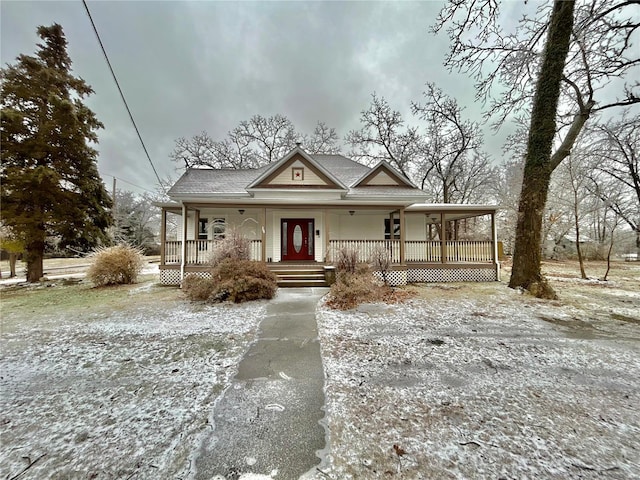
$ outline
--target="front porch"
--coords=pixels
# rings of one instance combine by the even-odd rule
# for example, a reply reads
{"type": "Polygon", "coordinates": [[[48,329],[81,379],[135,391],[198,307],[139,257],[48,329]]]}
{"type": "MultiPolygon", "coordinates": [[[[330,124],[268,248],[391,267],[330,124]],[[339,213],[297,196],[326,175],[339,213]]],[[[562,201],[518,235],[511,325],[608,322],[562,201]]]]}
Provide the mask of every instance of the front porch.
{"type": "Polygon", "coordinates": [[[185,205],[170,204],[162,206],[160,282],[177,286],[187,274],[207,275],[209,258],[218,241],[229,227],[239,228],[250,241],[252,259],[267,262],[275,270],[284,266],[295,269],[297,263],[311,264],[321,268],[334,262],[337,252],[344,248],[356,250],[360,261],[367,262],[375,250],[382,248],[388,252],[392,263],[390,282],[397,285],[413,282],[480,281],[499,281],[499,269],[495,223],[495,207],[486,206],[436,205],[417,205],[393,210],[383,207],[315,208],[302,206],[286,208],[279,206],[252,207],[244,205],[219,207],[211,205],[185,205]]]}

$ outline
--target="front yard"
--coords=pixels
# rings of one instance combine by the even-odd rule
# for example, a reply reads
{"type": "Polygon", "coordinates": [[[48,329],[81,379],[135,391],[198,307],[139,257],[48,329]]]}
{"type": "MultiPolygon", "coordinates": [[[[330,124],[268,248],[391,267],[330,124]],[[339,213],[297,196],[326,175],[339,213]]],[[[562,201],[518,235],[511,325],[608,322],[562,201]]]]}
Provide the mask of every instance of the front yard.
{"type": "Polygon", "coordinates": [[[637,478],[640,463],[640,265],[632,266],[609,283],[575,280],[569,270],[549,264],[561,301],[540,301],[497,284],[445,284],[417,287],[418,298],[400,305],[365,305],[345,313],[322,308],[318,319],[326,374],[327,409],[331,442],[329,461],[320,478],[501,479],[626,479],[637,478]]]}
{"type": "Polygon", "coordinates": [[[208,420],[213,404],[235,372],[235,366],[254,338],[266,304],[257,302],[243,306],[229,305],[212,307],[186,303],[178,289],[155,286],[155,278],[147,277],[137,285],[98,289],[84,285],[39,287],[31,290],[3,289],[2,294],[2,328],[0,370],[0,422],[2,426],[0,441],[0,478],[11,478],[26,469],[22,478],[80,478],[84,479],[167,478],[185,478],[191,467],[190,456],[198,444],[199,434],[210,427],[208,420]]]}
{"type": "MultiPolygon", "coordinates": [[[[415,287],[416,297],[405,304],[367,305],[342,313],[319,305],[318,324],[326,376],[325,388],[329,445],[327,457],[314,477],[318,479],[430,478],[538,478],[633,479],[640,467],[640,265],[631,262],[617,264],[608,283],[575,279],[576,265],[545,264],[561,300],[540,301],[508,289],[504,283],[466,284],[438,284],[415,287]]],[[[147,276],[137,285],[94,290],[85,284],[3,289],[0,349],[0,478],[45,478],[189,478],[193,473],[191,459],[199,444],[200,434],[210,429],[209,419],[213,406],[235,372],[236,365],[255,337],[266,303],[209,306],[187,303],[178,289],[157,286],[155,277],[147,276]]]]}

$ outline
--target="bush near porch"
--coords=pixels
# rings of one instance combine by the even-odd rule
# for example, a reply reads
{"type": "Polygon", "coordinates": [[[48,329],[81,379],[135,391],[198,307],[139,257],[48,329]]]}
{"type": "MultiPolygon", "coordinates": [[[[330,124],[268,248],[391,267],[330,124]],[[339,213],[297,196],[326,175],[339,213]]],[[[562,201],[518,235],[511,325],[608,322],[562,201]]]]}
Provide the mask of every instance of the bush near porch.
{"type": "Polygon", "coordinates": [[[391,303],[402,301],[413,295],[407,291],[394,288],[376,278],[373,273],[372,267],[378,271],[383,270],[382,277],[386,279],[386,273],[390,263],[384,263],[387,258],[384,252],[380,252],[376,255],[372,255],[371,265],[358,262],[358,251],[348,248],[341,248],[336,254],[336,281],[331,287],[327,302],[328,306],[335,309],[344,310],[352,309],[363,303],[374,303],[378,302],[391,303]]]}
{"type": "Polygon", "coordinates": [[[230,301],[236,303],[261,299],[272,299],[277,289],[277,277],[268,268],[265,262],[250,260],[250,241],[237,229],[233,228],[228,230],[227,236],[218,243],[211,259],[211,278],[204,278],[193,276],[186,277],[183,281],[182,288],[188,298],[193,301],[210,301],[217,302],[230,301]]]}

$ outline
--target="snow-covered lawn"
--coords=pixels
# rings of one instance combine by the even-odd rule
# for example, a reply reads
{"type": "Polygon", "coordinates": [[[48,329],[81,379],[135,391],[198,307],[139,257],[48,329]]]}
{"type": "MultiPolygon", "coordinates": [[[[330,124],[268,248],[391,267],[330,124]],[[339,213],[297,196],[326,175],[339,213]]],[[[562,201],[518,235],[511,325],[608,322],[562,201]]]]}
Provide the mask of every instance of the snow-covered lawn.
{"type": "MultiPolygon", "coordinates": [[[[315,479],[361,479],[394,478],[415,479],[638,478],[640,460],[640,267],[630,262],[616,267],[609,282],[577,280],[575,265],[546,264],[560,301],[540,301],[506,288],[504,283],[427,285],[415,289],[418,295],[406,304],[365,306],[344,313],[319,306],[318,325],[326,376],[326,421],[330,440],[327,457],[315,479]]],[[[94,290],[85,284],[3,290],[0,348],[0,478],[189,479],[193,455],[208,429],[213,406],[230,381],[240,359],[247,350],[266,311],[266,302],[213,306],[188,303],[177,288],[158,287],[148,276],[139,285],[94,290]]]]}
{"type": "Polygon", "coordinates": [[[629,479],[640,476],[640,265],[626,273],[631,277],[606,283],[576,280],[553,283],[561,297],[561,301],[540,301],[507,288],[504,283],[431,285],[419,288],[417,298],[400,305],[366,305],[344,313],[322,308],[318,320],[326,375],[327,419],[331,442],[327,461],[316,478],[353,479],[367,478],[446,479],[604,478],[629,479]]]}
{"type": "Polygon", "coordinates": [[[22,478],[80,478],[84,479],[147,478],[186,478],[190,468],[190,456],[198,445],[199,435],[205,430],[215,401],[229,382],[239,360],[255,337],[257,324],[264,315],[265,302],[255,302],[245,305],[204,306],[191,304],[182,299],[179,289],[158,287],[148,280],[140,285],[107,289],[91,289],[87,286],[57,286],[29,291],[2,291],[2,332],[0,347],[0,478],[11,478],[26,469],[22,478]]]}

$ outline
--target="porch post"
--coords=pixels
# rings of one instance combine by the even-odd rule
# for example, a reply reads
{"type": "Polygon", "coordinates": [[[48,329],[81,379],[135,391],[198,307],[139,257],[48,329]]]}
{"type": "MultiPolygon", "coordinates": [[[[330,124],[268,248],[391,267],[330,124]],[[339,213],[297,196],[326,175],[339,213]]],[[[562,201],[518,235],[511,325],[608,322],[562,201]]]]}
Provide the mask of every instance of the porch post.
{"type": "Polygon", "coordinates": [[[447,239],[447,230],[445,227],[445,216],[444,212],[440,212],[440,220],[441,230],[440,228],[441,236],[441,263],[446,263],[447,251],[447,247],[446,243],[447,239]]]}
{"type": "Polygon", "coordinates": [[[497,230],[497,226],[495,216],[496,212],[495,211],[491,213],[491,226],[492,236],[493,250],[492,254],[493,256],[493,263],[496,269],[496,277],[499,282],[500,280],[500,268],[498,254],[497,230]]]}
{"type": "Polygon", "coordinates": [[[267,219],[266,208],[261,209],[261,226],[260,224],[261,232],[261,261],[267,262],[266,251],[266,223],[267,219]]]}
{"type": "Polygon", "coordinates": [[[196,240],[195,245],[195,262],[197,265],[198,261],[198,256],[199,248],[197,240],[199,240],[199,228],[200,210],[195,208],[194,213],[194,239],[196,240]]]}
{"type": "Polygon", "coordinates": [[[323,211],[324,239],[324,260],[326,263],[329,259],[330,249],[330,233],[329,216],[328,212],[325,208],[323,211]]]}
{"type": "Polygon", "coordinates": [[[181,283],[184,278],[185,271],[186,255],[187,225],[188,227],[187,214],[187,206],[183,202],[182,209],[182,222],[183,220],[182,228],[181,251],[180,273],[180,277],[181,283]]]}
{"type": "Polygon", "coordinates": [[[166,226],[167,214],[166,209],[162,206],[161,212],[160,235],[160,264],[163,265],[165,264],[165,258],[166,236],[166,226]]]}
{"type": "Polygon", "coordinates": [[[405,212],[404,207],[399,210],[400,235],[400,264],[404,264],[405,260],[405,236],[406,238],[405,231],[405,212]]]}

